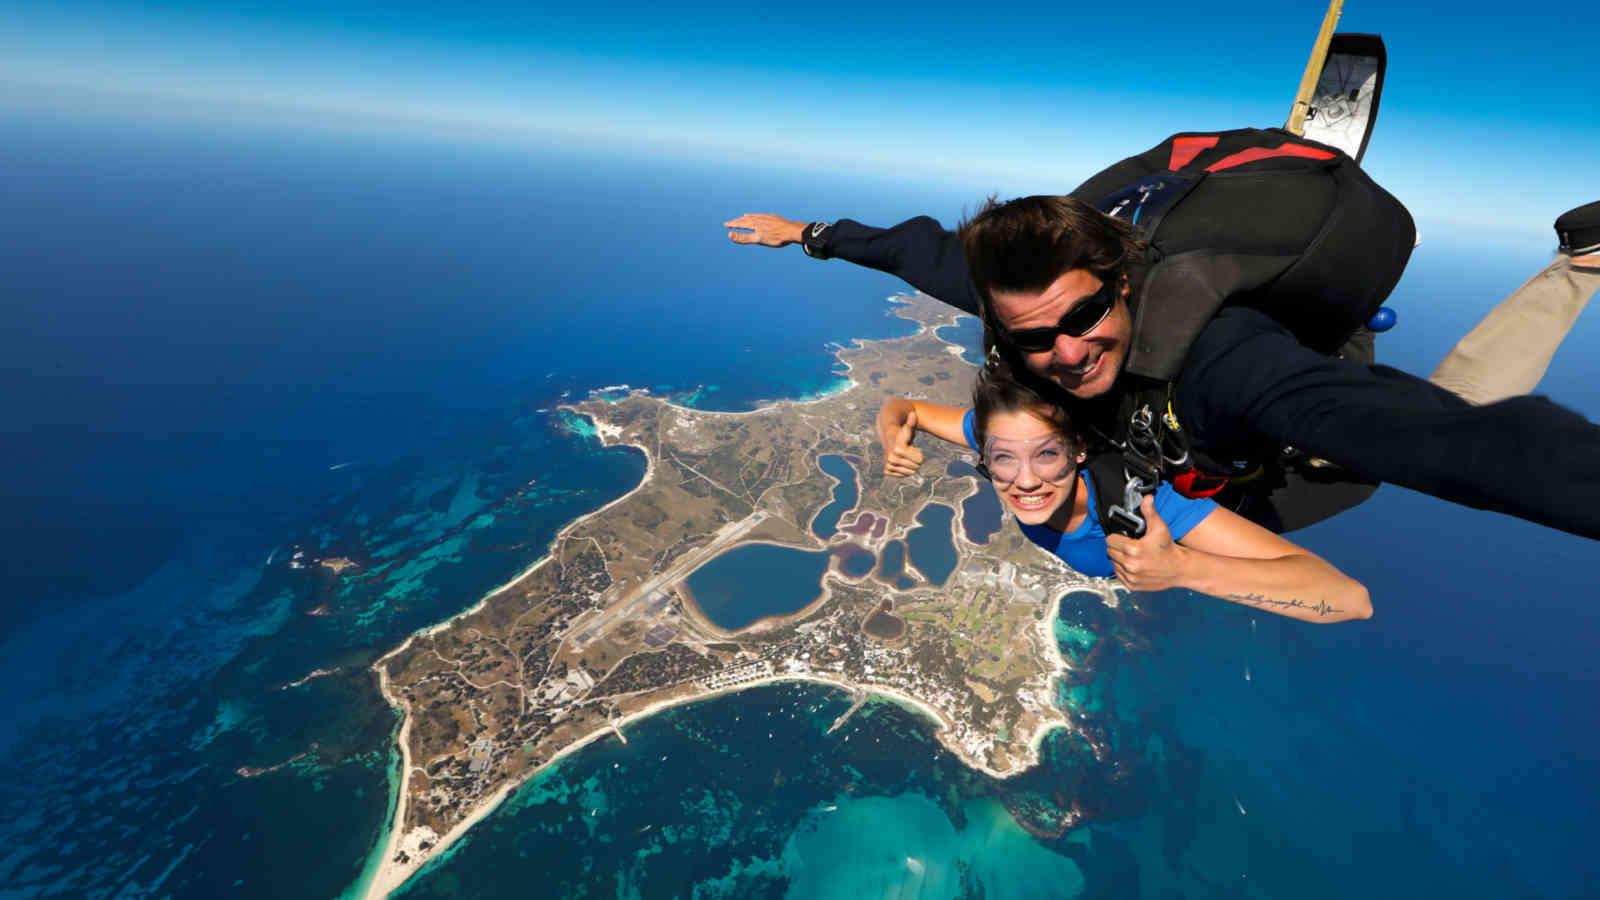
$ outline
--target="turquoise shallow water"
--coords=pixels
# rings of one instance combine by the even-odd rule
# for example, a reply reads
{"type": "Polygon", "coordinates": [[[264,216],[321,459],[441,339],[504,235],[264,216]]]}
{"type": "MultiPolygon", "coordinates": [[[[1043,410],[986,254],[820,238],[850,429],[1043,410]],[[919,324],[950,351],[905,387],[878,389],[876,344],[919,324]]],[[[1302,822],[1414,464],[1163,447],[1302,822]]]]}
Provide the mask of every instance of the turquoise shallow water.
{"type": "Polygon", "coordinates": [[[1519,873],[1465,869],[1437,826],[1420,828],[1418,806],[1443,800],[1385,780],[1384,746],[1340,739],[1340,725],[1284,714],[1315,678],[1291,673],[1301,653],[1320,658],[1329,648],[1312,648],[1177,592],[1153,596],[1145,607],[1110,609],[1089,593],[1066,598],[1056,631],[1062,648],[1085,666],[1061,686],[1077,735],[1057,731],[1044,741],[1042,766],[1005,781],[975,774],[940,747],[926,718],[893,704],[872,702],[834,735],[825,731],[849,700],[830,688],[782,684],[667,712],[631,726],[629,745],[607,740],[543,773],[473,832],[453,854],[427,867],[402,892],[406,897],[511,897],[537,876],[553,896],[840,897],[1174,897],[1506,896],[1528,888],[1519,873]],[[1370,790],[1353,796],[1344,788],[1356,774],[1373,779],[1370,790]],[[1251,682],[1240,677],[1246,658],[1256,669],[1251,682]],[[1384,884],[1372,889],[1375,866],[1384,884]]]}
{"type": "Polygon", "coordinates": [[[980,892],[986,898],[1070,898],[1083,890],[1083,877],[1071,859],[1052,853],[1021,828],[1002,805],[989,799],[967,801],[960,809],[962,825],[958,828],[935,802],[915,792],[893,797],[845,798],[820,808],[811,820],[802,822],[784,848],[781,861],[789,880],[789,896],[850,900],[863,897],[957,898],[980,892]]]}
{"type": "Polygon", "coordinates": [[[893,704],[872,702],[832,736],[825,731],[850,700],[836,690],[809,685],[778,685],[658,715],[629,728],[629,745],[606,741],[540,775],[474,831],[450,857],[430,865],[401,892],[405,897],[512,897],[536,876],[549,896],[846,897],[955,897],[959,896],[1068,897],[1084,882],[1075,862],[1033,839],[1004,805],[1029,796],[975,775],[934,743],[921,716],[893,704]]]}

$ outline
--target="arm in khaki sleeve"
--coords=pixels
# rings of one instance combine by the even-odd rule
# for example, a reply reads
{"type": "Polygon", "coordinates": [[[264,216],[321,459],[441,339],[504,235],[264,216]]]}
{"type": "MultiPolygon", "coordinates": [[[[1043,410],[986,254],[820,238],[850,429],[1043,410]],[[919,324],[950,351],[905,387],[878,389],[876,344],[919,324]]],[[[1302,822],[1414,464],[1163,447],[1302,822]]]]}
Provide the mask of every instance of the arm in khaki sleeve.
{"type": "Polygon", "coordinates": [[[1554,261],[1494,308],[1457,343],[1427,380],[1453,392],[1476,406],[1534,392],[1556,353],[1592,296],[1600,289],[1600,270],[1573,266],[1573,258],[1559,252],[1554,261]]]}
{"type": "Polygon", "coordinates": [[[1304,622],[1329,623],[1371,618],[1372,610],[1368,589],[1316,555],[1223,508],[1215,509],[1176,543],[1155,509],[1153,498],[1146,496],[1141,507],[1148,526],[1145,535],[1137,540],[1120,534],[1107,537],[1107,551],[1118,577],[1132,590],[1150,591],[1181,587],[1304,622]]]}

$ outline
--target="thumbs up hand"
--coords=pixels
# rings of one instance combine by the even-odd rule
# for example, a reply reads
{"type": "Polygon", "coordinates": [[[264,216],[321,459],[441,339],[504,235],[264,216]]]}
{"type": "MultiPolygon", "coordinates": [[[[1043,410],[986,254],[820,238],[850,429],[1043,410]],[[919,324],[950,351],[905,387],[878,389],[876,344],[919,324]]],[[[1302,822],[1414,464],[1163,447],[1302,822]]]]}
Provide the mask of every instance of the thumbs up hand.
{"type": "Polygon", "coordinates": [[[912,446],[917,420],[915,409],[907,400],[889,400],[880,412],[878,424],[879,437],[884,453],[884,470],[887,475],[898,477],[910,476],[917,472],[924,458],[921,450],[912,446]]]}
{"type": "Polygon", "coordinates": [[[1172,539],[1170,530],[1156,511],[1152,494],[1142,498],[1140,509],[1146,523],[1145,535],[1137,539],[1118,534],[1108,535],[1107,540],[1107,553],[1111,560],[1117,577],[1132,591],[1158,591],[1179,585],[1186,550],[1172,539]]]}

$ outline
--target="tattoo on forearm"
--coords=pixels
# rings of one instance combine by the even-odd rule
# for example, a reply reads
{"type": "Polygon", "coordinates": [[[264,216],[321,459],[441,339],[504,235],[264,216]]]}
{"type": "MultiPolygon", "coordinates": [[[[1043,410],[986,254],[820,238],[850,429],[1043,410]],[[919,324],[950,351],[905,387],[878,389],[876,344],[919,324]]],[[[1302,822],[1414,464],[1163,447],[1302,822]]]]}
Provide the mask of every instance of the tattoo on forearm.
{"type": "Polygon", "coordinates": [[[1229,599],[1267,609],[1298,609],[1310,611],[1320,616],[1342,613],[1342,609],[1334,607],[1321,600],[1309,602],[1296,598],[1280,599],[1268,597],[1256,593],[1228,594],[1229,599]]]}

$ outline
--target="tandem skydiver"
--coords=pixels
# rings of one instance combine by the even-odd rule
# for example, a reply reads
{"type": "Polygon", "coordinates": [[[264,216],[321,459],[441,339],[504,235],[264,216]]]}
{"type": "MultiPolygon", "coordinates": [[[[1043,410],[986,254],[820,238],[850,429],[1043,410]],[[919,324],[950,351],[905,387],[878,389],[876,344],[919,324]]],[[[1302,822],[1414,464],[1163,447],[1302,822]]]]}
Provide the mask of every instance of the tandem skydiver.
{"type": "Polygon", "coordinates": [[[1132,591],[1184,588],[1271,613],[1313,623],[1332,623],[1370,618],[1373,610],[1367,588],[1313,553],[1207,499],[1185,498],[1163,481],[1138,507],[1147,528],[1140,538],[1107,533],[1095,513],[1096,489],[1079,467],[1087,459],[1083,438],[1066,412],[1017,379],[1007,364],[995,355],[979,370],[968,409],[898,396],[885,400],[876,423],[887,475],[902,477],[916,473],[924,456],[911,442],[918,430],[979,453],[979,470],[990,481],[1001,505],[1011,511],[1023,535],[1079,573],[1097,577],[1115,576],[1132,591]]]}
{"type": "Polygon", "coordinates": [[[1600,426],[1542,396],[1529,396],[1560,341],[1600,282],[1600,202],[1578,208],[1556,220],[1562,249],[1554,263],[1499,306],[1435,373],[1436,384],[1372,361],[1372,334],[1363,327],[1397,283],[1416,240],[1410,214],[1343,152],[1282,130],[1247,130],[1177,135],[1096,175],[1067,196],[1029,197],[987,206],[954,234],[925,216],[882,230],[848,220],[804,223],[767,214],[744,215],[725,223],[733,242],[778,247],[797,242],[814,259],[840,258],[896,275],[921,291],[984,320],[986,346],[1088,430],[1101,517],[1110,533],[1142,534],[1139,498],[1167,479],[1188,497],[1209,497],[1277,533],[1304,527],[1364,501],[1384,481],[1469,506],[1502,512],[1589,538],[1600,536],[1600,426]]]}

